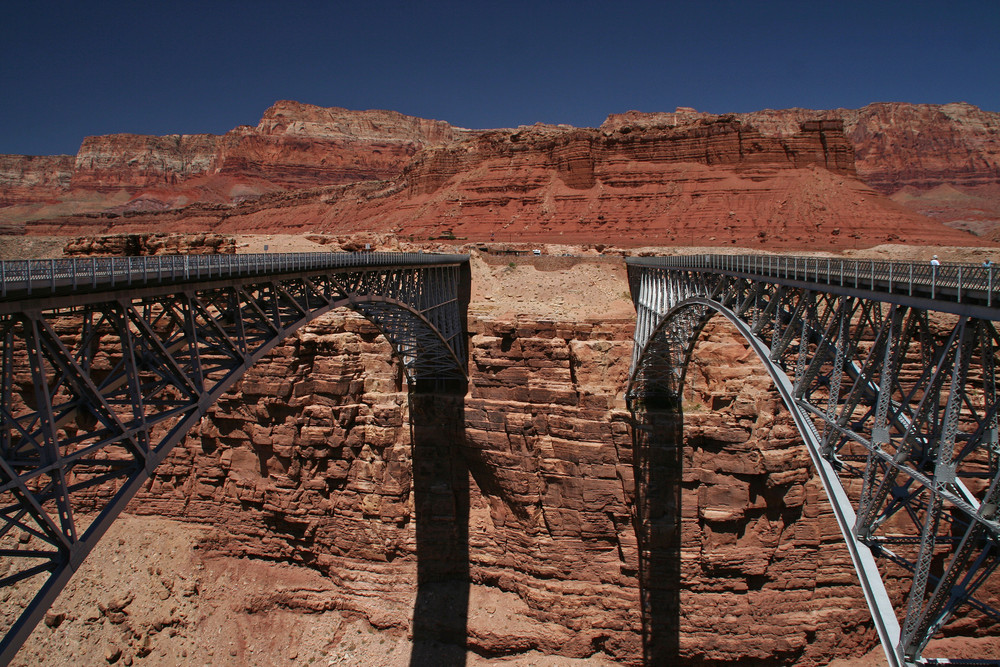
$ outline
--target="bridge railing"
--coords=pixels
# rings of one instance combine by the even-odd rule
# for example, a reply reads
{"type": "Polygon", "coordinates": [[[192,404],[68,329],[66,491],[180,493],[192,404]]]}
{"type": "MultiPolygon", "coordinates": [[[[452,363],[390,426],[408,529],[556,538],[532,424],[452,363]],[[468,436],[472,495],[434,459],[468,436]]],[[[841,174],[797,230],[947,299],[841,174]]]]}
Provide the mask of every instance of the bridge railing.
{"type": "Polygon", "coordinates": [[[992,307],[995,301],[1000,306],[1000,293],[995,293],[1000,286],[997,282],[1000,275],[993,266],[953,263],[934,265],[925,262],[921,263],[883,260],[853,260],[834,258],[776,255],[685,255],[687,256],[631,258],[627,260],[630,264],[651,267],[719,271],[875,291],[911,296],[929,296],[933,299],[951,300],[961,303],[972,301],[992,307]]]}
{"type": "Polygon", "coordinates": [[[277,253],[73,258],[0,261],[0,298],[29,295],[40,290],[70,289],[76,291],[157,282],[171,282],[251,275],[357,267],[382,267],[400,265],[438,265],[464,261],[468,256],[424,253],[397,253],[375,252],[354,253],[338,252],[311,252],[307,253],[277,253]]]}

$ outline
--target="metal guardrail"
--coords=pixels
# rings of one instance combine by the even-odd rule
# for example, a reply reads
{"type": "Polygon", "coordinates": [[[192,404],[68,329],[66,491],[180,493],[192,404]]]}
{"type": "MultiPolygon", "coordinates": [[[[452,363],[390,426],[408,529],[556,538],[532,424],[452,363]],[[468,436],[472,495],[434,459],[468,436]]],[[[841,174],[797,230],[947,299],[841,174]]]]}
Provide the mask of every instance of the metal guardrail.
{"type": "Polygon", "coordinates": [[[208,255],[182,255],[80,258],[0,261],[0,298],[31,296],[33,292],[61,290],[85,291],[145,284],[292,272],[360,267],[382,267],[404,265],[438,265],[460,263],[468,260],[468,255],[369,252],[363,253],[314,252],[310,253],[275,253],[208,255]]]}
{"type": "Polygon", "coordinates": [[[687,256],[627,258],[627,263],[639,266],[673,269],[707,270],[813,283],[908,296],[928,296],[932,299],[960,303],[973,302],[991,307],[996,303],[1000,307],[999,272],[994,267],[958,263],[936,264],[880,260],[851,260],[832,258],[774,255],[689,255],[687,256]]]}

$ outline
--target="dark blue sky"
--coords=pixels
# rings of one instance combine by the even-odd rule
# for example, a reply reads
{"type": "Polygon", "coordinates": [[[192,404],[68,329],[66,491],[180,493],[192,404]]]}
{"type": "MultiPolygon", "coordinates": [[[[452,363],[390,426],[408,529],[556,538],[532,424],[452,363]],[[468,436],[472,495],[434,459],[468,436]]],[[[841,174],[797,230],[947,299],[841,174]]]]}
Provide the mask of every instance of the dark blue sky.
{"type": "Polygon", "coordinates": [[[43,154],[75,153],[84,136],[120,132],[152,134],[225,132],[240,124],[255,125],[266,108],[279,99],[355,109],[384,108],[473,128],[505,127],[542,122],[596,127],[613,111],[669,111],[680,105],[717,113],[775,108],[856,108],[878,100],[923,103],[967,102],[1000,112],[1000,1],[823,1],[571,2],[300,1],[296,0],[73,2],[8,2],[0,14],[0,153],[43,154]]]}

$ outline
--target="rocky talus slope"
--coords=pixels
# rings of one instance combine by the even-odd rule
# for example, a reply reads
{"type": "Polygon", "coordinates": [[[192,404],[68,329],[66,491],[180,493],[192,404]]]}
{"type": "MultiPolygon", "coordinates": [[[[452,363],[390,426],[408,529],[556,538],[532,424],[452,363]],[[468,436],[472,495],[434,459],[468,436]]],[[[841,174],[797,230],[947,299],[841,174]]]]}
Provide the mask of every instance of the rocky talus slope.
{"type": "Polygon", "coordinates": [[[748,120],[763,131],[790,132],[798,122],[820,116],[843,119],[846,137],[854,144],[857,173],[863,181],[910,209],[959,228],[967,228],[995,239],[994,230],[1000,227],[1000,113],[982,110],[966,103],[938,105],[923,104],[877,103],[856,110],[840,109],[824,112],[803,110],[763,111],[745,115],[748,120]]]}

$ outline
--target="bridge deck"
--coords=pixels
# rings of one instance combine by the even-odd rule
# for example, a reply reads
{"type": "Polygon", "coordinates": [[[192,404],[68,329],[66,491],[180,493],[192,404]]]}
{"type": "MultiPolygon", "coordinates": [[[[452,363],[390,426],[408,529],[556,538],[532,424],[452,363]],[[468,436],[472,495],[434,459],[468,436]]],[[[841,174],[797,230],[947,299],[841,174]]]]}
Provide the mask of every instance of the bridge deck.
{"type": "Polygon", "coordinates": [[[639,267],[701,271],[752,279],[759,279],[778,284],[808,289],[818,289],[828,293],[875,299],[884,302],[996,321],[1000,321],[1000,271],[993,267],[954,263],[933,266],[927,263],[875,260],[851,260],[835,258],[770,255],[686,255],[688,256],[626,258],[626,264],[639,267]]]}
{"type": "Polygon", "coordinates": [[[312,320],[340,307],[353,310],[373,323],[389,343],[410,386],[419,391],[440,387],[461,388],[467,380],[466,313],[470,290],[469,256],[415,253],[322,253],[62,259],[0,262],[0,558],[0,589],[21,582],[35,591],[32,600],[0,637],[0,665],[8,663],[78,566],[154,470],[242,374],[282,340],[312,320]],[[105,484],[109,494],[86,495],[105,484]],[[85,502],[94,513],[76,513],[85,502]]]}
{"type": "MultiPolygon", "coordinates": [[[[800,433],[819,474],[855,566],[890,665],[932,664],[933,659],[920,657],[933,636],[954,617],[964,623],[1000,624],[1000,611],[989,604],[1000,563],[998,507],[1000,503],[1000,443],[997,436],[1000,401],[995,372],[1000,362],[1000,301],[993,267],[767,255],[697,255],[627,259],[630,286],[637,313],[635,350],[628,392],[630,410],[639,423],[651,409],[680,411],[685,372],[704,323],[717,312],[728,319],[747,340],[771,376],[800,433]],[[879,565],[890,571],[908,571],[912,578],[904,601],[888,594],[879,565]]],[[[646,446],[667,446],[679,436],[665,432],[662,441],[648,440],[646,446]]]]}
{"type": "Polygon", "coordinates": [[[131,295],[147,287],[160,294],[172,291],[179,285],[192,282],[243,280],[251,277],[270,276],[278,277],[315,271],[455,265],[468,261],[468,255],[417,253],[370,253],[314,252],[309,253],[240,254],[232,255],[187,255],[79,258],[0,261],[0,314],[18,311],[26,307],[34,308],[59,307],[66,296],[87,300],[91,297],[107,298],[109,292],[126,291],[131,295]]]}

